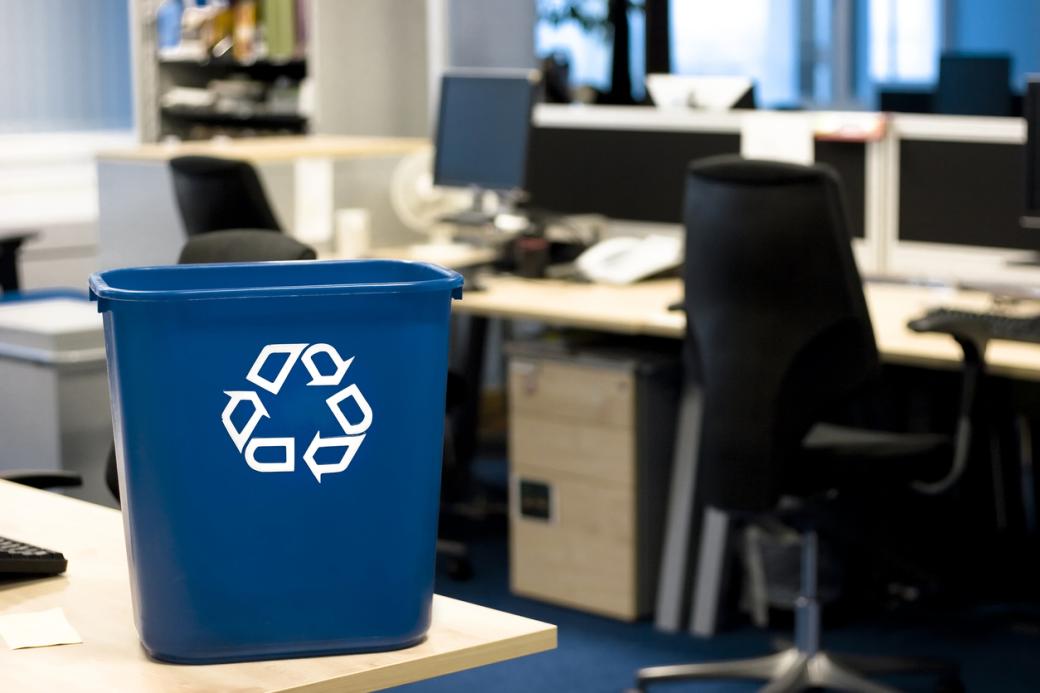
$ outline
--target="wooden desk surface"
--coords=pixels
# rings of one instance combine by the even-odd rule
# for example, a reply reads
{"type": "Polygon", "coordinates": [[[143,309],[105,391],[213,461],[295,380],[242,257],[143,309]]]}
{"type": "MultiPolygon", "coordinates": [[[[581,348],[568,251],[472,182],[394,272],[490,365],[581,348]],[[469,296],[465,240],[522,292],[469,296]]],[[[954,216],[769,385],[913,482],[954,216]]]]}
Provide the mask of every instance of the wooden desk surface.
{"type": "Polygon", "coordinates": [[[433,263],[457,270],[488,264],[494,261],[498,254],[495,249],[464,244],[446,244],[429,243],[409,245],[376,247],[369,249],[364,256],[370,258],[404,260],[433,263]]]}
{"type": "Polygon", "coordinates": [[[408,154],[430,145],[426,138],[403,138],[319,135],[247,138],[229,138],[187,142],[142,144],[132,148],[101,151],[98,155],[99,160],[119,160],[164,161],[176,156],[191,155],[200,155],[244,159],[256,163],[287,161],[308,157],[353,158],[392,156],[408,154]]]}
{"type": "Polygon", "coordinates": [[[364,691],[385,688],[551,649],[557,644],[555,626],[439,596],[435,597],[432,624],[427,640],[415,647],[391,652],[217,665],[169,665],[149,660],[141,649],[133,624],[121,516],[117,511],[73,499],[0,481],[0,535],[63,551],[70,563],[66,576],[0,585],[0,614],[61,608],[84,640],[83,644],[21,650],[0,649],[0,687],[5,691],[200,691],[364,691]]]}
{"type": "MultiPolygon", "coordinates": [[[[685,327],[685,315],[680,311],[668,311],[667,306],[681,299],[682,289],[679,279],[658,280],[620,287],[547,280],[528,280],[512,277],[490,277],[484,280],[486,291],[468,291],[453,309],[459,312],[492,317],[535,320],[563,326],[576,327],[619,333],[681,338],[685,327]]],[[[988,307],[991,298],[985,293],[896,284],[866,283],[866,294],[880,352],[888,362],[937,368],[958,368],[961,361],[961,350],[951,338],[943,335],[914,333],[905,326],[909,320],[922,314],[927,308],[942,305],[954,305],[976,310],[988,307]]],[[[994,341],[987,351],[987,363],[991,373],[1025,380],[1040,380],[1040,345],[994,341]]]]}
{"type": "Polygon", "coordinates": [[[643,334],[667,337],[681,337],[686,326],[683,312],[667,311],[667,306],[681,298],[682,290],[680,280],[656,280],[625,286],[617,286],[554,280],[532,280],[506,276],[482,278],[481,283],[486,289],[464,291],[464,298],[452,308],[458,312],[494,317],[535,320],[563,326],[585,328],[625,334],[643,334]]]}

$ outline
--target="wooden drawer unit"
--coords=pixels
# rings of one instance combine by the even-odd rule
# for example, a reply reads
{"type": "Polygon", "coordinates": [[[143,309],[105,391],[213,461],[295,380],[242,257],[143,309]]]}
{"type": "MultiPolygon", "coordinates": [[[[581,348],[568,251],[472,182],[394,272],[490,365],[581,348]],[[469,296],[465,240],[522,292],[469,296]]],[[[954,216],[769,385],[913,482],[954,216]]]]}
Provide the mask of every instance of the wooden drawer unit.
{"type": "MultiPolygon", "coordinates": [[[[636,556],[633,550],[635,537],[633,489],[607,483],[598,484],[587,480],[557,476],[543,470],[524,468],[513,474],[514,484],[544,484],[551,490],[554,516],[550,521],[540,521],[516,512],[511,523],[510,561],[512,589],[517,593],[627,620],[638,618],[639,612],[636,556]]],[[[514,485],[514,497],[522,492],[514,485]]]]}
{"type": "Polygon", "coordinates": [[[510,361],[510,398],[511,413],[526,414],[608,427],[631,428],[633,423],[634,401],[634,374],[623,370],[612,370],[599,363],[559,362],[544,359],[532,360],[518,357],[510,361]]]}
{"type": "Polygon", "coordinates": [[[590,479],[630,486],[634,483],[635,434],[631,428],[613,428],[568,421],[564,419],[546,419],[533,415],[518,414],[511,408],[510,425],[510,458],[514,466],[548,467],[556,472],[582,476],[590,479]],[[553,460],[551,466],[546,464],[545,460],[553,460]]]}
{"type": "Polygon", "coordinates": [[[622,353],[585,350],[574,354],[537,343],[510,346],[509,376],[510,466],[510,586],[515,593],[625,620],[634,620],[651,612],[656,585],[679,380],[675,359],[657,354],[622,353]]]}

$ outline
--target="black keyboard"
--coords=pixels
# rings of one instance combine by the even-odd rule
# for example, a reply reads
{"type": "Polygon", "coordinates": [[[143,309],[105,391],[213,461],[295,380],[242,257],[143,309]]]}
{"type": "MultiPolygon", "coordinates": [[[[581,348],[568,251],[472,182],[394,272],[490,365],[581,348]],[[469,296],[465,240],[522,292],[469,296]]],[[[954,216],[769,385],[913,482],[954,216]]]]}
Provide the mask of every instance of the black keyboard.
{"type": "Polygon", "coordinates": [[[63,554],[26,543],[20,542],[0,536],[0,578],[19,576],[45,576],[54,575],[64,572],[67,567],[67,561],[63,554]]]}
{"type": "Polygon", "coordinates": [[[919,332],[939,332],[966,336],[971,338],[984,340],[993,339],[1036,343],[1040,343],[1040,316],[1014,316],[997,313],[977,312],[943,308],[939,308],[931,311],[924,316],[910,322],[908,327],[919,332]]]}

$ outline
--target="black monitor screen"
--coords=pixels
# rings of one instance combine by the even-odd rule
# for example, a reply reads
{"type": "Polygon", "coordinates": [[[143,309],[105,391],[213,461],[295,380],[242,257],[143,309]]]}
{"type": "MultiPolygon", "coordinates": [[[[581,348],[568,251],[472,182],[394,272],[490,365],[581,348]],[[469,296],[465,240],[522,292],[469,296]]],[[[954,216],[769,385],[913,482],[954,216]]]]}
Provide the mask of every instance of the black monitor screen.
{"type": "Polygon", "coordinates": [[[1040,79],[1030,79],[1027,86],[1024,106],[1027,128],[1025,184],[1025,216],[1030,219],[1030,226],[1040,225],[1040,79]]]}
{"type": "Polygon", "coordinates": [[[940,59],[939,82],[935,97],[934,109],[936,113],[945,114],[991,116],[1011,116],[1012,100],[1010,85],[1010,56],[999,55],[944,54],[940,59]]]}
{"type": "Polygon", "coordinates": [[[503,191],[523,188],[531,115],[537,83],[533,72],[509,76],[445,75],[442,80],[436,139],[436,151],[434,167],[434,183],[443,186],[475,187],[503,191]]]}

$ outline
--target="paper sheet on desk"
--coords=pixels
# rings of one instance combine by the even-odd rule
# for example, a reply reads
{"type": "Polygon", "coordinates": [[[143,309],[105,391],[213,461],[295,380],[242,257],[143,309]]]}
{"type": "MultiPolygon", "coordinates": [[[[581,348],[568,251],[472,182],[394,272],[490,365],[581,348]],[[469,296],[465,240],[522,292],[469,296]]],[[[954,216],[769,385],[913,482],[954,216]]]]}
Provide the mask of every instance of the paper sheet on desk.
{"type": "Polygon", "coordinates": [[[62,608],[56,608],[45,611],[18,613],[0,615],[0,635],[10,649],[30,648],[82,643],[82,639],[66,618],[62,608]]]}
{"type": "Polygon", "coordinates": [[[741,155],[747,158],[760,159],[806,164],[812,164],[814,160],[814,135],[812,125],[803,113],[748,112],[741,117],[741,155]]]}

